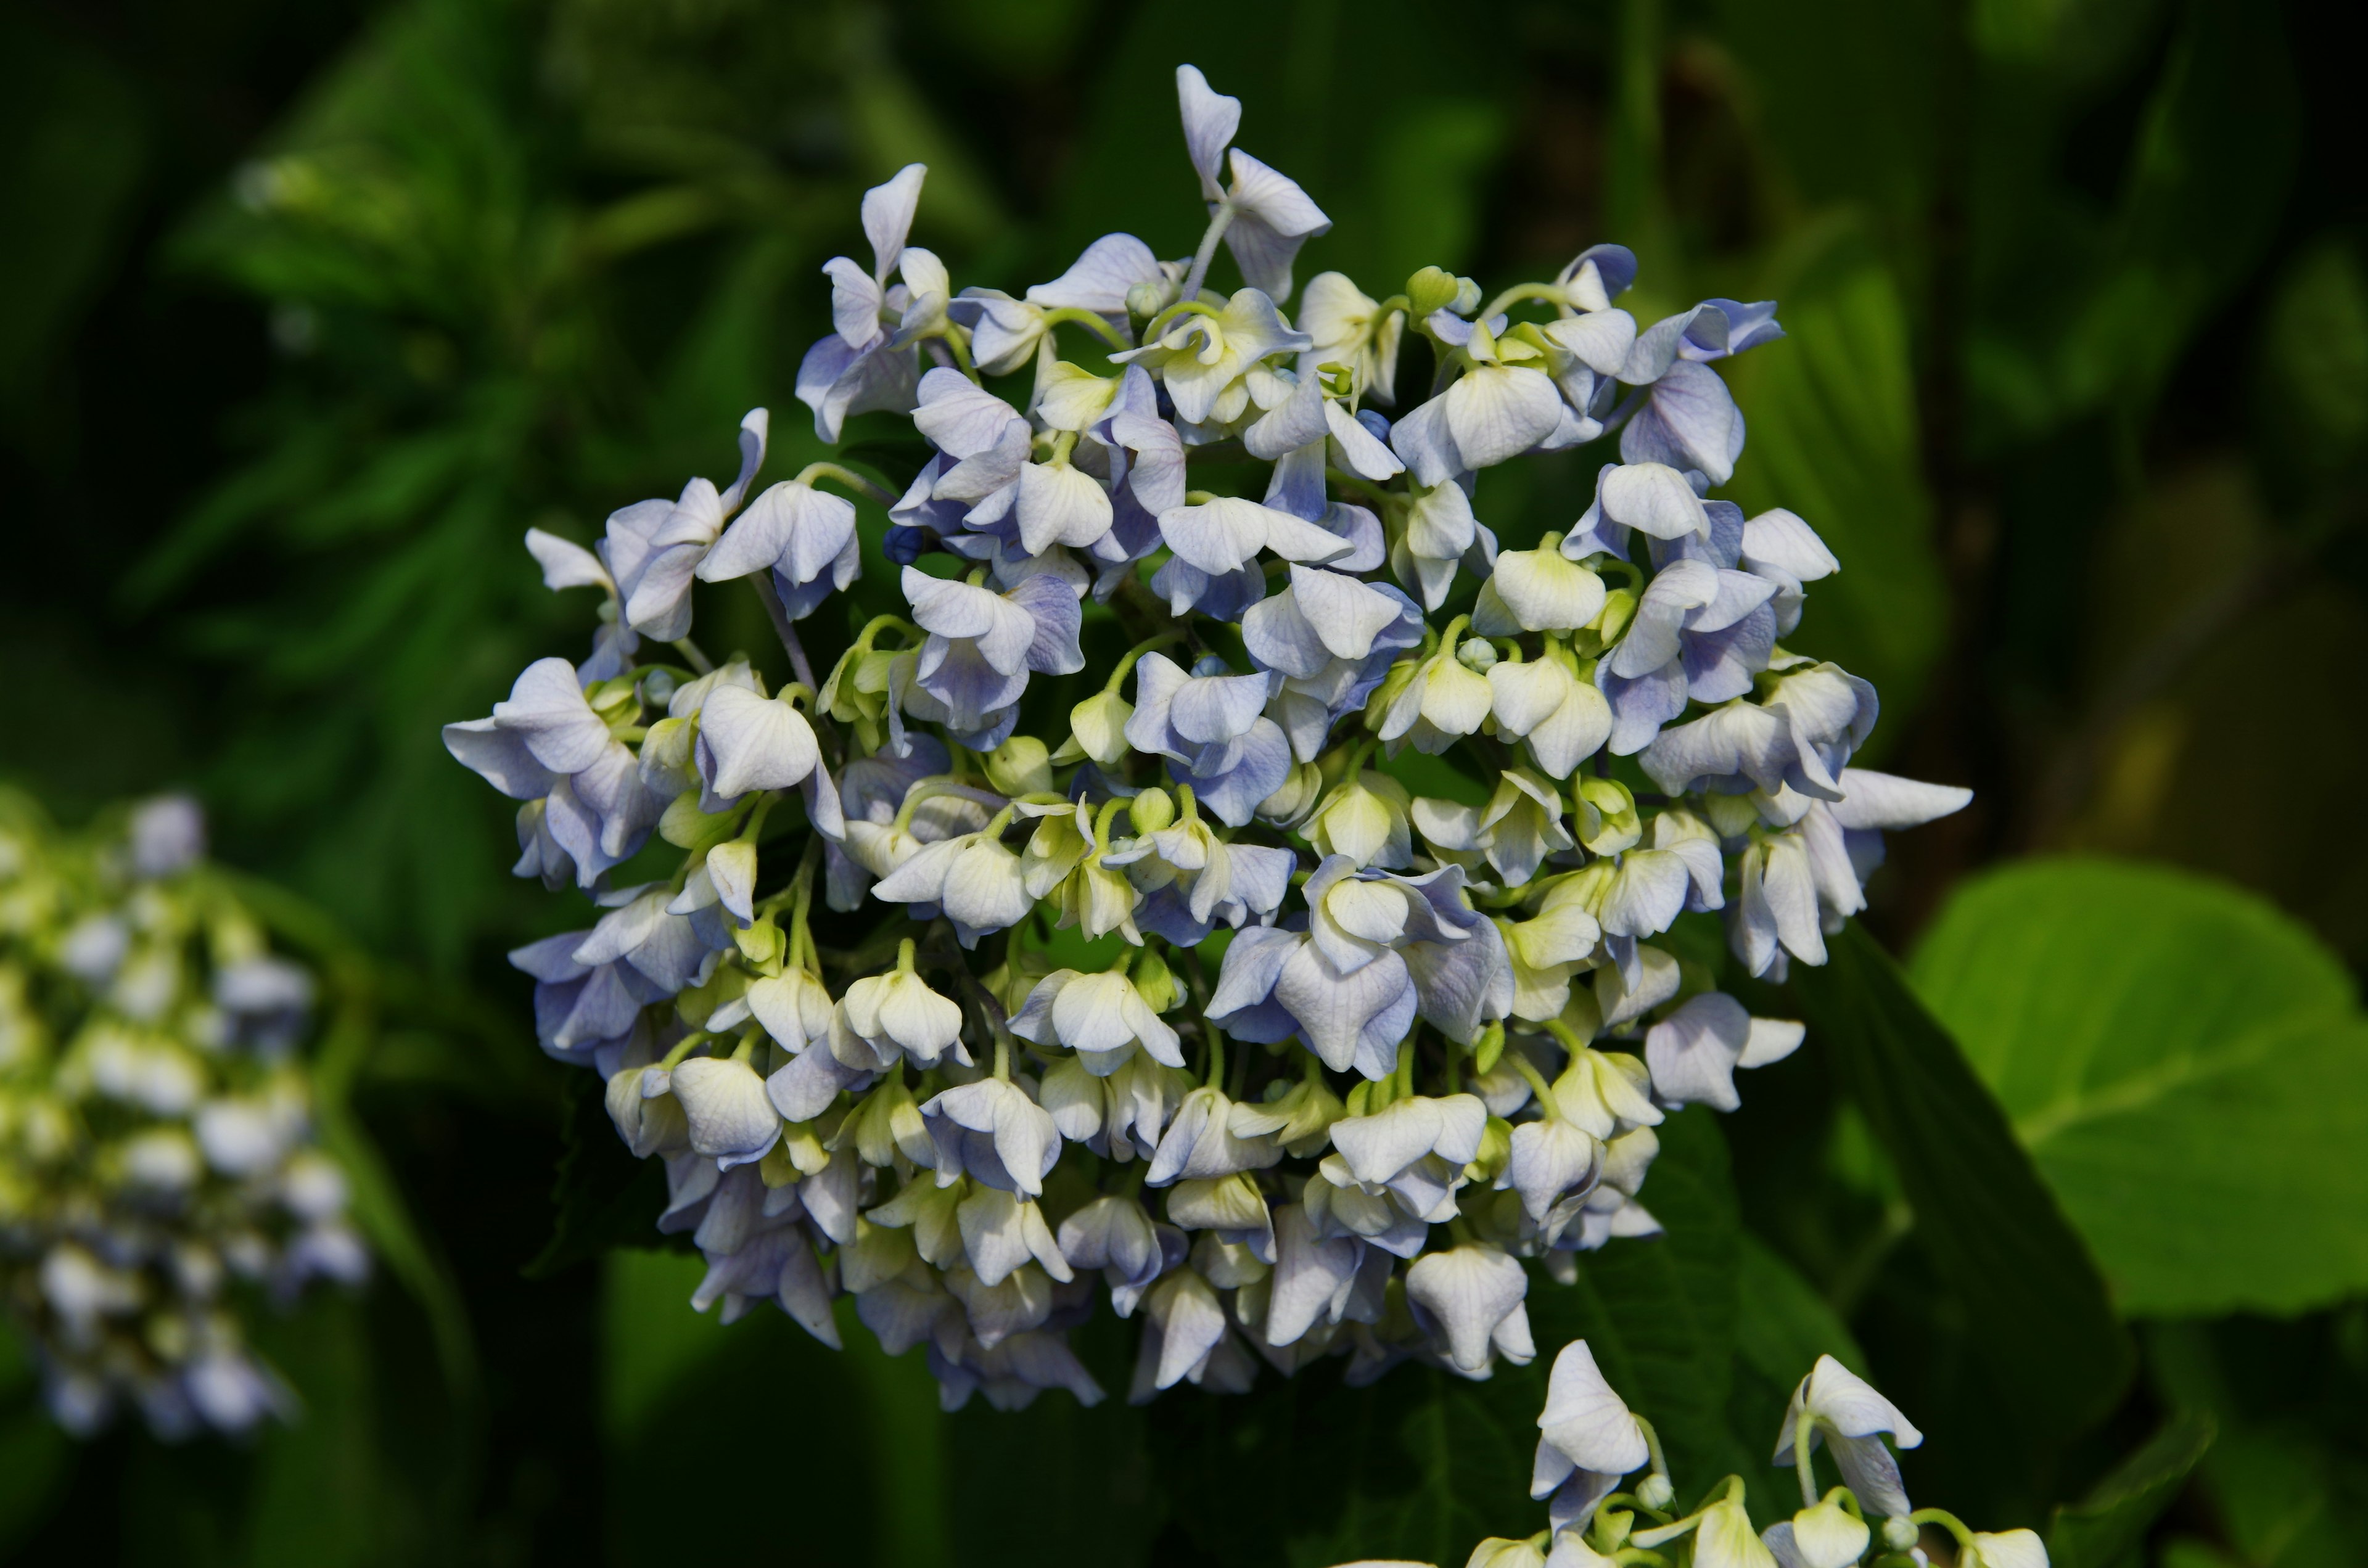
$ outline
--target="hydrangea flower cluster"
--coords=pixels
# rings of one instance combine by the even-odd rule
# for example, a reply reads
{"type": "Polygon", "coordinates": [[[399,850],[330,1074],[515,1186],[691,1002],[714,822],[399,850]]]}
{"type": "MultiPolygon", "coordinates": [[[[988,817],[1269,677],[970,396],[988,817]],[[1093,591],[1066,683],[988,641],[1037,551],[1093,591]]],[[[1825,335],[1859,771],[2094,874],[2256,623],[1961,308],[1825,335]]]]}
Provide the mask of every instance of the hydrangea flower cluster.
{"type": "MultiPolygon", "coordinates": [[[[1532,1473],[1531,1496],[1548,1503],[1550,1527],[1526,1539],[1491,1538],[1475,1547],[1465,1568],[1608,1568],[1614,1562],[1658,1562],[1690,1568],[1926,1568],[1920,1527],[1936,1526],[1951,1537],[1959,1568],[2048,1568],[2046,1547],[2032,1529],[1976,1532],[1944,1509],[1913,1509],[1886,1437],[1900,1449],[1920,1445],[1921,1435],[1896,1405],[1831,1357],[1824,1355],[1793,1392],[1772,1460],[1796,1468],[1803,1503],[1798,1512],[1758,1533],[1751,1528],[1741,1476],[1725,1477],[1691,1513],[1674,1515],[1675,1492],[1655,1429],[1629,1408],[1603,1378],[1584,1339],[1567,1345],[1554,1362],[1532,1473]],[[1813,1455],[1821,1445],[1828,1449],[1842,1483],[1819,1494],[1813,1455]],[[1645,1471],[1632,1487],[1625,1478],[1645,1471]]],[[[1344,1568],[1424,1568],[1368,1561],[1344,1568]]]]}
{"type": "Polygon", "coordinates": [[[1298,249],[1329,222],[1298,185],[1233,145],[1240,105],[1178,70],[1185,142],[1210,221],[1194,256],[1170,261],[1116,233],[1024,295],[953,287],[942,261],[907,241],[925,172],[912,165],[862,200],[871,259],[829,262],[835,330],[807,354],[797,387],[825,441],[863,411],[908,414],[929,455],[900,494],[829,461],[757,491],[768,416],[746,418],[738,475],[614,512],[595,549],[529,534],[551,587],[596,586],[606,599],[590,657],[537,661],[489,716],[446,728],[452,754],[518,801],[519,873],[590,893],[598,923],[520,949],[548,1052],[602,1073],[616,1129],[636,1155],[665,1158],[673,1194],[660,1228],[689,1233],[711,1265],[695,1306],[774,1301],[828,1343],[839,1293],[893,1353],[924,1344],[950,1403],[1099,1392],[1064,1339],[1105,1283],[1113,1311],[1144,1320],[1134,1398],[1185,1381],[1221,1391],[1338,1352],[1359,1381],[1415,1357],[1476,1377],[1531,1358],[1524,1257],[1567,1280],[1577,1253],[1658,1229],[1640,1198],[1663,1117],[1691,1102],[1734,1109],[1736,1074],[1794,1050],[1801,1025],[1753,1017],[1667,940],[1685,912],[1722,911],[1737,960],[1755,976],[1818,961],[1894,830],[1955,810],[1967,793],[1852,767],[1878,712],[1867,682],[1785,649],[1809,585],[1839,568],[1808,522],[1713,498],[1743,451],[1744,423],[1713,363],[1779,335],[1772,305],[1713,300],[1645,328],[1617,304],[1637,267],[1615,244],[1497,295],[1432,267],[1384,300],[1325,272],[1288,314],[1298,249]],[[1584,514],[1529,549],[1501,549],[1483,517],[1484,470],[1617,436],[1584,514]],[[860,571],[856,505],[839,490],[882,504],[906,613],[878,616],[818,678],[797,627],[860,571]],[[752,582],[797,676],[775,692],[744,657],[714,665],[690,638],[695,583],[752,582]],[[1088,618],[1133,643],[1081,701],[1052,700],[1051,681],[1083,672],[1088,618]],[[1428,755],[1480,781],[1464,802],[1416,792],[1399,775],[1428,755]],[[1246,283],[1229,295],[1205,286],[1221,243],[1246,283]],[[1415,361],[1432,367],[1429,392],[1390,419],[1415,361]]]}
{"type": "Polygon", "coordinates": [[[63,835],[23,798],[0,794],[0,1301],[37,1356],[54,1418],[78,1435],[99,1429],[125,1402],[137,1407],[157,1436],[176,1439],[206,1428],[235,1433],[290,1409],[290,1393],[244,1343],[242,1294],[253,1290],[284,1304],[317,1277],[359,1283],[369,1267],[363,1244],[346,1220],[347,1185],[339,1167],[312,1142],[308,1074],[300,1054],[315,987],[307,970],[270,950],[259,924],[203,862],[204,824],[193,801],[172,796],[141,804],[116,831],[63,835]]]}

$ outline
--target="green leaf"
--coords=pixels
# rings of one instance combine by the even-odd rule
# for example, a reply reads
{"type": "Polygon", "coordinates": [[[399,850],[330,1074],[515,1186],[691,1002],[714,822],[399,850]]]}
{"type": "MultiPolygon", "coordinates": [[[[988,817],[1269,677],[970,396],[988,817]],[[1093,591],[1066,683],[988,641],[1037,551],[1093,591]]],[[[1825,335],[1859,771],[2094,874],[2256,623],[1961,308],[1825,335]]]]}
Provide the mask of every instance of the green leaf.
{"type": "Polygon", "coordinates": [[[2016,864],[1965,885],[1945,909],[1916,959],[1917,983],[2012,1117],[2017,1133],[2096,1253],[2123,1309],[2133,1313],[2202,1316],[2240,1309],[2289,1313],[2368,1288],[2368,1033],[2344,968],[2308,932],[2265,903],[2227,885],[2166,869],[2084,858],[2016,864]]]}
{"type": "Polygon", "coordinates": [[[1870,1365],[1849,1327],[1824,1297],[1782,1257],[1748,1232],[1741,1236],[1738,1255],[1740,1293],[1745,1308],[1737,1320],[1736,1352],[1744,1365],[1789,1392],[1811,1370],[1819,1356],[1829,1354],[1853,1371],[1866,1376],[1870,1365]]]}
{"type": "Polygon", "coordinates": [[[2181,1411],[2094,1488],[2082,1503],[2056,1507],[2047,1536],[2051,1568],[2120,1568],[2131,1562],[2147,1529],[2182,1489],[2188,1476],[2215,1439],[2217,1425],[2209,1415],[2181,1411]]]}
{"type": "Polygon", "coordinates": [[[1826,967],[1794,966],[1791,983],[1810,1024],[1896,1167],[1932,1265],[1962,1303],[1996,1387],[2032,1437],[2044,1441],[2067,1437],[2103,1415],[2120,1395],[2134,1363],[2134,1349],[2115,1320],[2094,1264],[2011,1131],[2004,1115],[1945,1030],[1918,1000],[1896,964],[1861,927],[1851,923],[1832,937],[1826,967]]]}
{"type": "Polygon", "coordinates": [[[553,1231],[542,1249],[523,1269],[529,1278],[544,1279],[618,1246],[655,1247],[666,1243],[655,1228],[668,1197],[662,1161],[635,1159],[619,1138],[606,1110],[604,1087],[596,1074],[572,1073],[564,1089],[564,1145],[552,1192],[553,1231]]]}
{"type": "Polygon", "coordinates": [[[1894,711],[1911,710],[1945,635],[1944,587],[1932,541],[1932,506],[1922,475],[1907,318],[1896,278],[1853,226],[1827,223],[1803,234],[1771,269],[1766,288],[1782,301],[1787,337],[1733,360],[1728,378],[1749,427],[1749,444],[1726,494],[1750,514],[1782,506],[1811,523],[1844,564],[1840,574],[1816,586],[1816,609],[1790,645],[1837,663],[1874,682],[1894,711]]]}

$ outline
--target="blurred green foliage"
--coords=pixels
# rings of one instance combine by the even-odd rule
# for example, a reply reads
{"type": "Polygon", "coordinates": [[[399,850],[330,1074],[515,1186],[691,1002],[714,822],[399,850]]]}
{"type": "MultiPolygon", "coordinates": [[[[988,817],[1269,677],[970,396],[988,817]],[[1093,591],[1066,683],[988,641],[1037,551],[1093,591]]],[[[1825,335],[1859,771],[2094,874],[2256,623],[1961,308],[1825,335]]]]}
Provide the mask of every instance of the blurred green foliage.
{"type": "MultiPolygon", "coordinates": [[[[173,782],[207,797],[228,858],[297,888],[381,958],[349,1101],[418,1237],[381,1254],[396,1286],[285,1324],[273,1352],[308,1398],[304,1424],[242,1449],[164,1449],[128,1431],[74,1450],[39,1418],[23,1369],[0,1371],[0,1539],[28,1560],[498,1563],[779,1551],[801,1561],[1326,1563],[1358,1553],[1438,1555],[1531,1518],[1520,1487],[1543,1368],[1472,1387],[1409,1370],[1355,1392],[1326,1370],[1242,1398],[939,1416],[917,1359],[823,1351],[771,1313],[725,1330],[682,1309],[696,1265],[673,1251],[602,1251],[645,1207],[589,1098],[536,1057],[507,948],[564,919],[562,903],[510,881],[507,811],[442,754],[435,726],[484,710],[529,657],[576,647],[582,609],[542,592],[518,543],[529,525],[588,540],[610,507],[724,468],[741,412],[774,406],[778,467],[815,454],[789,388],[866,186],[916,157],[932,165],[917,234],[966,282],[1024,285],[1120,226],[1176,255],[1199,229],[1167,79],[1190,57],[1246,102],[1246,144],[1303,181],[1338,224],[1305,257],[1380,288],[1430,262],[1505,283],[1612,237],[1641,253],[1640,312],[1712,294],[1781,299],[1790,338],[1731,367],[1753,437],[1735,497],[1799,510],[1840,554],[1803,641],[1881,686],[1881,765],[1977,787],[1973,812],[1897,841],[1870,927],[1903,947],[1975,867],[2033,848],[2167,859],[2251,888],[2082,859],[1990,872],[1947,906],[1904,983],[1869,938],[1791,995],[1818,1032],[1729,1119],[1678,1118],[1652,1188],[1668,1240],[1617,1245],[1531,1301],[1541,1345],[1588,1334],[1613,1382],[1660,1422],[1689,1486],[1741,1469],[1763,1514],[1782,1494],[1761,1460],[1790,1381],[1822,1349],[1871,1372],[1934,1437],[1907,1461],[1910,1484],[1997,1527],[2055,1517],[2059,1562],[2294,1565],[2351,1562],[2368,1522],[2368,1286],[2358,1232],[2363,1045],[2352,974],[2368,956],[2368,861],[2347,829],[2368,755],[2353,686],[2367,627],[2368,299],[2351,8],[2309,0],[1484,0],[1449,10],[1391,0],[121,0],[34,3],[0,17],[11,152],[0,173],[0,445],[12,519],[0,643],[28,710],[0,766],[67,812],[173,782]],[[553,1226],[551,1172],[564,1154],[577,1203],[553,1226]]],[[[1516,546],[1571,521],[1599,457],[1579,451],[1483,490],[1483,515],[1516,546]]],[[[701,626],[770,662],[762,620],[719,597],[701,626]]],[[[858,424],[853,451],[894,479],[907,458],[858,424]]],[[[875,551],[850,614],[889,590],[875,551]]]]}

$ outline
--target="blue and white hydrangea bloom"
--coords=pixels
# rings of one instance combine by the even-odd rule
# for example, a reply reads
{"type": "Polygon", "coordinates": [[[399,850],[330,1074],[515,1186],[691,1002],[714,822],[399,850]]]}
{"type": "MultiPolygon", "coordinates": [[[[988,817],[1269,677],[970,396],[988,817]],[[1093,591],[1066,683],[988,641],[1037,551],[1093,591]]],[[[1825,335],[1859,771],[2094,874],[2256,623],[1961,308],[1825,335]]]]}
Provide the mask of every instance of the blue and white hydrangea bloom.
{"type": "MultiPolygon", "coordinates": [[[[1793,1394],[1773,1458],[1795,1468],[1801,1489],[1801,1509],[1757,1532],[1750,1522],[1742,1476],[1726,1476],[1683,1513],[1657,1437],[1648,1420],[1632,1410],[1608,1382],[1586,1340],[1566,1345],[1554,1361],[1532,1470],[1531,1495],[1548,1506],[1549,1526],[1527,1538],[1489,1538],[1474,1548],[1464,1568],[1606,1568],[1619,1562],[1662,1562],[1682,1568],[1924,1568],[1929,1560],[1919,1542],[1927,1527],[1948,1537],[1954,1562],[1971,1568],[2048,1568],[2045,1543],[2030,1528],[1981,1533],[1943,1509],[1911,1506],[1891,1448],[1916,1448],[1922,1437],[1893,1403],[1828,1355],[1821,1357],[1793,1394]],[[1830,1445],[1841,1483],[1820,1493],[1812,1455],[1821,1441],[1830,1445]]],[[[1369,1560],[1342,1568],[1431,1568],[1424,1564],[1369,1560]]]]}
{"type": "Polygon", "coordinates": [[[601,1073],[620,1135],[669,1170],[665,1230],[689,1233],[712,1267],[696,1305],[773,1301],[830,1343],[839,1294],[893,1352],[925,1345],[950,1403],[1100,1392],[1064,1338],[1099,1296],[1144,1324],[1135,1398],[1186,1381],[1221,1391],[1336,1353],[1360,1381],[1413,1357],[1474,1377],[1531,1359],[1526,1259],[1567,1280],[1579,1253],[1659,1229],[1640,1197],[1665,1115],[1691,1103],[1735,1108],[1737,1074],[1790,1053],[1802,1026],[1750,1016],[1669,943],[1682,915],[1719,911],[1743,969],[1777,979],[1859,907],[1884,835],[1958,809],[1967,793],[1853,767],[1877,714],[1866,682],[1786,649],[1808,586],[1839,568],[1807,520],[1723,501],[1745,434],[1715,361],[1780,335],[1771,306],[1715,300],[1643,328],[1620,305],[1635,259],[1609,244],[1497,296],[1433,267],[1384,299],[1326,271],[1292,305],[1300,251],[1329,221],[1297,184],[1233,144],[1241,108],[1188,66],[1177,77],[1188,153],[1210,221],[1194,256],[1166,261],[1129,234],[1100,238],[1061,277],[1020,292],[955,287],[938,256],[909,244],[925,176],[913,165],[863,199],[871,259],[830,262],[835,330],[809,353],[797,389],[825,441],[866,409],[907,414],[928,455],[897,490],[829,461],[758,490],[769,416],[744,420],[737,476],[618,510],[593,549],[529,535],[550,585],[599,589],[603,621],[586,661],[539,660],[488,717],[447,727],[452,754],[518,802],[519,873],[590,894],[595,923],[521,949],[547,1051],[601,1073]],[[1517,458],[1598,442],[1617,446],[1582,514],[1531,548],[1499,550],[1483,473],[1517,458]],[[860,571],[853,494],[883,506],[903,612],[871,619],[831,669],[810,668],[798,628],[860,571]],[[764,600],[797,678],[777,692],[744,657],[714,665],[690,638],[693,584],[746,578],[764,600]],[[1115,621],[1133,646],[1075,698],[1087,622],[1115,621]],[[1413,756],[1447,756],[1475,786],[1462,802],[1409,789],[1413,756]],[[1435,368],[1427,397],[1403,384],[1415,343],[1435,368]],[[1077,945],[1069,930],[1121,952],[1078,968],[1077,945]],[[1222,246],[1243,286],[1209,285],[1222,246]]]}
{"type": "Polygon", "coordinates": [[[347,1181],[313,1137],[310,1078],[301,1051],[315,993],[311,972],[272,949],[234,888],[204,863],[204,823],[194,801],[173,796],[144,802],[107,830],[64,835],[22,798],[0,791],[0,1301],[33,1354],[53,1418],[77,1436],[95,1432],[128,1405],[168,1441],[208,1430],[234,1434],[293,1411],[290,1391],[247,1346],[242,1318],[256,1291],[285,1303],[319,1278],[358,1283],[368,1272],[368,1254],[347,1217],[347,1181]]]}

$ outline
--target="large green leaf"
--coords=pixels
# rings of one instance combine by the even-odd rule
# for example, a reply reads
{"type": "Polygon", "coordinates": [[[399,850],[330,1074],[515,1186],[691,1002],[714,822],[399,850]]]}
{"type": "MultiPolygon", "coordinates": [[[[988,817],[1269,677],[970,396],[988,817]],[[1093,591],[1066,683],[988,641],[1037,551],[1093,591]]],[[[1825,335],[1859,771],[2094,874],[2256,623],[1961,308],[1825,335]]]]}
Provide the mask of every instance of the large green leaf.
{"type": "Polygon", "coordinates": [[[1907,314],[1895,274],[1854,226],[1828,223],[1800,237],[1771,270],[1767,288],[1781,300],[1787,338],[1734,360],[1728,377],[1749,426],[1749,442],[1726,494],[1751,514],[1780,506],[1797,513],[1819,531],[1843,564],[1840,574],[1816,587],[1813,608],[1792,645],[1839,663],[1874,682],[1895,711],[1911,710],[1945,634],[1944,589],[1932,540],[1932,506],[1922,475],[1907,314]]]}
{"type": "Polygon", "coordinates": [[[2342,966],[2298,925],[2238,889],[2167,869],[2087,859],[2025,861],[1971,882],[1953,898],[1917,955],[1917,983],[2013,1118],[2016,1131],[2100,1259],[2125,1312],[2203,1316],[2238,1309],[2293,1312],[2368,1287],[2368,1034],[2342,966]]]}
{"type": "Polygon", "coordinates": [[[2183,1411],[2174,1415],[2150,1440],[2121,1464],[2080,1503],[2056,1508],[2047,1535],[2052,1568],[2123,1568],[2131,1562],[2147,1529],[2174,1499],[2215,1437],[2216,1423],[2207,1415],[2183,1411]]]}
{"type": "Polygon", "coordinates": [[[2117,1400],[2134,1363],[2134,1349],[2115,1321],[2096,1267],[2011,1131],[2005,1116],[1941,1025],[1920,1004],[1896,962],[1854,923],[1831,938],[1827,966],[1795,966],[1791,981],[1810,1024],[1893,1163],[1936,1272],[1960,1300],[1999,1394],[2036,1438],[2060,1438],[2091,1423],[2117,1400]]]}

